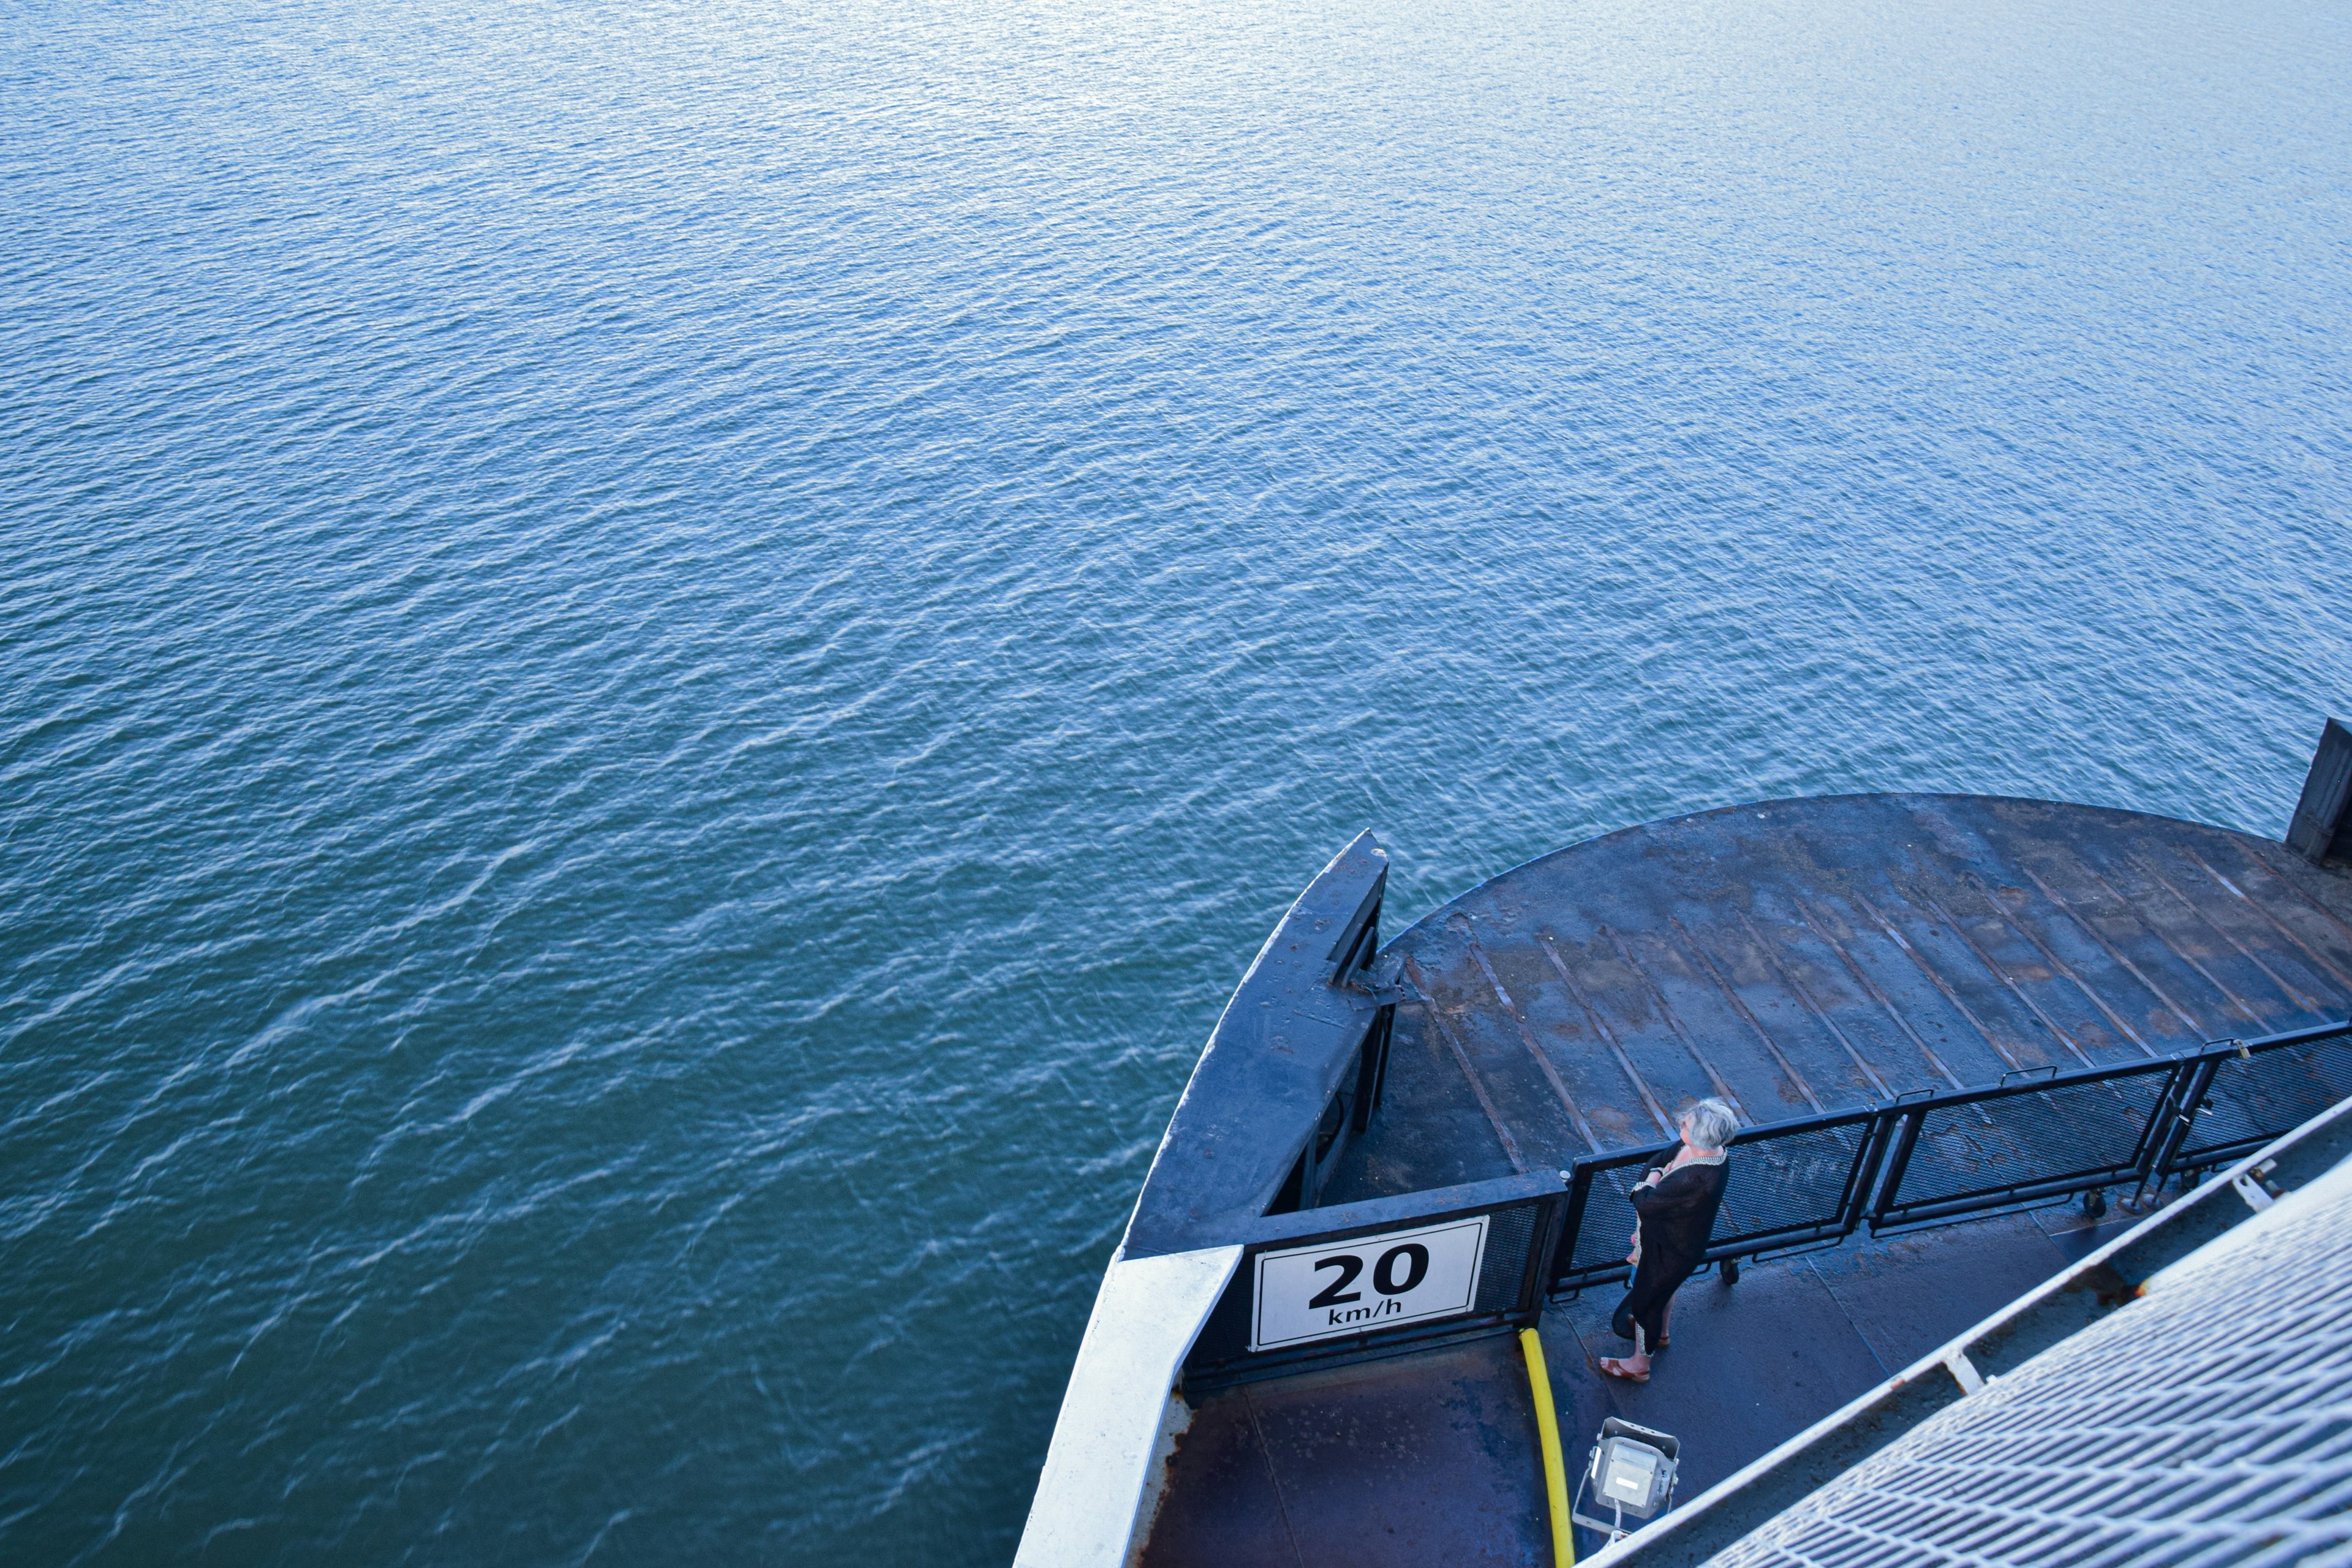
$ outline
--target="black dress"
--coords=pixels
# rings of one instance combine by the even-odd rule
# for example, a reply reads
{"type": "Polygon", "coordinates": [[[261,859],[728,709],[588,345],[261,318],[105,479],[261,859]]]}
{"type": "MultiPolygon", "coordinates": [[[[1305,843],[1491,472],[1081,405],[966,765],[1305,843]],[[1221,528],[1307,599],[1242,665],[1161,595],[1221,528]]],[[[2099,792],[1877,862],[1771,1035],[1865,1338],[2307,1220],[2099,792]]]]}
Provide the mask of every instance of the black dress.
{"type": "Polygon", "coordinates": [[[1629,1194],[1638,1217],[1639,1259],[1628,1295],[1615,1315],[1622,1333],[1629,1318],[1637,1353],[1646,1353],[1664,1338],[1666,1308],[1675,1289],[1701,1266],[1727,1180],[1727,1156],[1719,1154],[1688,1162],[1655,1183],[1646,1179],[1629,1194]]]}

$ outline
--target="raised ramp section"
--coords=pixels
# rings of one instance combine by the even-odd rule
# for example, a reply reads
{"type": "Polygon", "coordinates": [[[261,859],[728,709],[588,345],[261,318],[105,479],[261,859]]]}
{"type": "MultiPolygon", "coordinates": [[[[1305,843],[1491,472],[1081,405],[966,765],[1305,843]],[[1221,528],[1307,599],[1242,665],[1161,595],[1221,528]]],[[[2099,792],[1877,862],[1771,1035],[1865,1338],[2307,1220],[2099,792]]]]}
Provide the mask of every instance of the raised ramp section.
{"type": "Polygon", "coordinates": [[[1552,854],[1496,877],[1423,920],[1387,945],[1381,970],[1402,988],[1382,1110],[1326,1181],[1325,1204],[1427,1189],[1659,1143],[1691,1100],[1720,1094],[1752,1125],[1872,1105],[1908,1093],[1989,1087],[2018,1073],[2154,1061],[2220,1038],[2255,1038],[2352,1014],[2352,871],[2303,861],[2274,841],[2182,821],[2093,807],[1975,796],[1858,795],[1745,805],[1633,828],[1552,854]]]}

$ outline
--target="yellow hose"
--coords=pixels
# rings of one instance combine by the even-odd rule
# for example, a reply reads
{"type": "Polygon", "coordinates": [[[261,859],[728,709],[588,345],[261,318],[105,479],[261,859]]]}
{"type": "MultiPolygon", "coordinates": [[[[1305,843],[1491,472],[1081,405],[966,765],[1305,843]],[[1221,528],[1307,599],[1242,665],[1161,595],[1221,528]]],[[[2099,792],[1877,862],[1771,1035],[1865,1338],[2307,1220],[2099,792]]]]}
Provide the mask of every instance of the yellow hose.
{"type": "Polygon", "coordinates": [[[1549,1505],[1555,1568],[1572,1568],[1576,1561],[1564,1465],[1551,1388],[1538,1332],[1533,1327],[1521,1330],[1519,1337],[1527,1363],[1536,1411],[1549,1505]]]}

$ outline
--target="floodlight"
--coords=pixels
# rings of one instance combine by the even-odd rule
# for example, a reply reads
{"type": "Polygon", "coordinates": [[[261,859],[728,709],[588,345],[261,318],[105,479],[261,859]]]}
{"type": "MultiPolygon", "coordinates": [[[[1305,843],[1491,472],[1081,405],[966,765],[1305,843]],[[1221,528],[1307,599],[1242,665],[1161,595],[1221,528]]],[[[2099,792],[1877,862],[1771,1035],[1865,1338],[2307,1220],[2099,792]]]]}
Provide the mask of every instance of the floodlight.
{"type": "Polygon", "coordinates": [[[1656,1447],[1628,1437],[1616,1436],[1602,1443],[1593,1468],[1599,1497],[1641,1518],[1652,1517],[1664,1500],[1673,1464],[1656,1447]]]}
{"type": "Polygon", "coordinates": [[[1613,1519],[1606,1521],[1583,1516],[1571,1505],[1571,1519],[1616,1540],[1625,1534],[1627,1515],[1638,1521],[1650,1519],[1670,1504],[1679,1455],[1678,1438],[1612,1417],[1606,1419],[1579,1485],[1576,1502],[1580,1505],[1589,1485],[1597,1501],[1611,1506],[1613,1519]]]}

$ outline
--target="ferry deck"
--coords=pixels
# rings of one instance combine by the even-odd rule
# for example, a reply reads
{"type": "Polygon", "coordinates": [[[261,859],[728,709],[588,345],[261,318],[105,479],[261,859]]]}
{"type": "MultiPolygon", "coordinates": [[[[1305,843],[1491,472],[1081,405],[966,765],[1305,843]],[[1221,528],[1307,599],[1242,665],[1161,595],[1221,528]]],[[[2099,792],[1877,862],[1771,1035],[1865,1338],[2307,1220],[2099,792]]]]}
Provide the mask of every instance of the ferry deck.
{"type": "MultiPolygon", "coordinates": [[[[1381,941],[1385,854],[1368,834],[1336,858],[1286,915],[1228,1007],[1172,1120],[1097,1309],[1070,1400],[1109,1397],[1087,1373],[1125,1311],[1180,1324],[1150,1419],[1136,1497],[1111,1496],[1097,1542],[1034,1513],[1020,1561],[1192,1565],[1555,1563],[1557,1504],[1522,1329],[1534,1329],[1570,1480],[1609,1415],[1680,1436],[1679,1499],[1695,1498],[2193,1187],[2197,1179],[2352,1094],[2352,733],[2331,724],[2287,841],[2127,812],[2017,799],[1865,795],[1743,805],[1628,829],[1512,868],[1381,941]],[[1670,1342],[1644,1386],[1601,1377],[1593,1362],[1627,1350],[1607,1321],[1623,1286],[1627,1184],[1672,1138],[1678,1110],[1713,1094],[1742,1119],[1714,1263],[1676,1297],[1670,1342]],[[1474,1298],[1426,1321],[1275,1344],[1262,1300],[1281,1258],[1475,1219],[1483,1243],[1474,1298]],[[1158,1265],[1157,1284],[1118,1307],[1119,1272],[1158,1265]]],[[[1106,1415],[1080,1433],[1066,1403],[1038,1507],[1119,1444],[1106,1415]]]]}

